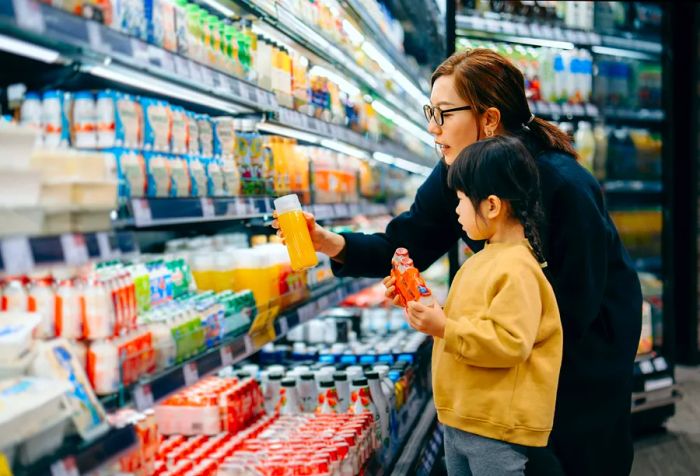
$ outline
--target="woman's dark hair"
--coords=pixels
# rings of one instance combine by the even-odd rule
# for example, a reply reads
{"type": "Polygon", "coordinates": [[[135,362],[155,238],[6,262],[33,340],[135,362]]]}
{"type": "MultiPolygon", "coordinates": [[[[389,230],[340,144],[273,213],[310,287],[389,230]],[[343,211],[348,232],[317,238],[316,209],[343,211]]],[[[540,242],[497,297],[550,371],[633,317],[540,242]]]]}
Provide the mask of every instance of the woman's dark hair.
{"type": "Polygon", "coordinates": [[[513,215],[524,227],[525,235],[533,249],[536,259],[542,264],[546,263],[539,231],[543,215],[540,202],[539,174],[534,160],[529,152],[519,139],[507,136],[494,136],[474,143],[462,150],[454,162],[449,168],[447,177],[448,185],[451,189],[464,193],[470,200],[478,215],[481,202],[490,196],[494,195],[507,202],[513,215]]]}
{"type": "Polygon", "coordinates": [[[508,134],[518,136],[534,154],[542,150],[556,150],[578,157],[576,152],[568,135],[564,132],[544,119],[532,116],[525,92],[525,81],[522,72],[507,59],[491,49],[478,48],[456,52],[445,60],[434,72],[431,79],[431,86],[441,76],[454,75],[457,93],[471,106],[478,117],[491,107],[497,108],[501,115],[501,123],[508,134]]]}

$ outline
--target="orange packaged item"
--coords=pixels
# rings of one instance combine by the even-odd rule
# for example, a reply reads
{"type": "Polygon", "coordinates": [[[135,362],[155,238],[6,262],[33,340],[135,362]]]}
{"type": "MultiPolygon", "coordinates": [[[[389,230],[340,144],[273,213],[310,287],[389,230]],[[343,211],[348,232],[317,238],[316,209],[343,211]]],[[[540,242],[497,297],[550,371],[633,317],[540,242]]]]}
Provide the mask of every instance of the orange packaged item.
{"type": "Polygon", "coordinates": [[[432,306],[434,299],[430,290],[424,280],[408,255],[408,251],[404,248],[398,248],[395,253],[392,259],[392,265],[391,276],[395,278],[396,282],[396,291],[400,298],[401,305],[405,307],[409,301],[418,301],[428,306],[432,306]]]}

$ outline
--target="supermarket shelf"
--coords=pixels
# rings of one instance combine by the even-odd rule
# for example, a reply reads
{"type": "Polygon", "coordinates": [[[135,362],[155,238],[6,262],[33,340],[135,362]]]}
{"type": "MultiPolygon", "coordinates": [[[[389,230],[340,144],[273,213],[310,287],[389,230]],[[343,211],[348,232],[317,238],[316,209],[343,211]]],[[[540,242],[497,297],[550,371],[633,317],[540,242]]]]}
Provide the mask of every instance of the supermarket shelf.
{"type": "Polygon", "coordinates": [[[431,450],[433,445],[432,439],[435,435],[437,418],[437,413],[432,400],[428,400],[421,413],[421,417],[414,426],[409,439],[405,444],[400,454],[391,474],[393,476],[404,476],[410,474],[416,474],[415,467],[419,459],[423,459],[421,467],[424,470],[424,474],[429,474],[437,454],[424,455],[422,450],[428,444],[431,450]],[[430,468],[424,466],[429,464],[430,468]]]}
{"type": "Polygon", "coordinates": [[[206,107],[213,110],[231,113],[247,113],[255,111],[274,111],[278,106],[274,94],[245,81],[217,71],[175,54],[97,23],[32,0],[17,0],[4,3],[0,8],[0,32],[7,33],[21,41],[21,45],[11,52],[50,62],[65,62],[77,64],[82,72],[143,91],[206,107]],[[41,56],[32,48],[38,46],[44,51],[41,56]]]}
{"type": "Polygon", "coordinates": [[[59,449],[53,454],[44,458],[29,466],[13,468],[15,476],[32,476],[49,474],[54,475],[63,475],[86,474],[110,462],[137,443],[134,425],[128,425],[121,428],[113,428],[104,435],[91,442],[82,442],[79,437],[67,438],[59,449]]]}
{"type": "MultiPolygon", "coordinates": [[[[233,221],[268,217],[274,211],[273,197],[232,197],[228,198],[131,198],[123,209],[124,215],[114,223],[117,228],[134,228],[138,229],[209,222],[233,221]]],[[[331,220],[351,218],[358,215],[376,216],[391,213],[387,205],[363,202],[359,203],[320,204],[304,206],[305,210],[315,215],[318,220],[331,220]]]]}
{"type": "Polygon", "coordinates": [[[358,0],[343,0],[355,14],[355,18],[364,26],[365,33],[370,33],[375,44],[378,45],[389,58],[393,65],[397,66],[408,78],[419,78],[423,76],[420,71],[410,65],[406,59],[405,54],[397,49],[394,45],[388,42],[380,27],[369,13],[358,0]]]}
{"type": "Polygon", "coordinates": [[[615,108],[606,107],[601,110],[594,104],[578,104],[574,105],[566,104],[560,104],[543,101],[529,101],[530,109],[534,114],[545,119],[556,120],[583,120],[594,121],[598,119],[602,119],[607,122],[639,124],[661,124],[665,119],[664,110],[615,108]]]}
{"type": "Polygon", "coordinates": [[[601,113],[607,120],[633,122],[654,123],[662,123],[665,119],[665,114],[663,110],[637,109],[615,108],[604,108],[601,113]]]}
{"type": "MultiPolygon", "coordinates": [[[[153,376],[143,378],[137,384],[124,388],[116,394],[101,398],[104,407],[111,411],[133,402],[139,410],[147,409],[159,400],[223,366],[235,364],[253,354],[270,341],[266,339],[262,342],[248,335],[242,335],[209,349],[196,357],[153,376]]],[[[321,311],[338,304],[348,296],[376,282],[374,279],[334,279],[311,291],[311,298],[295,308],[284,312],[274,321],[275,339],[282,337],[291,329],[316,317],[321,311]]]]}
{"type": "Polygon", "coordinates": [[[379,142],[345,127],[327,122],[280,106],[276,120],[265,121],[257,126],[259,130],[297,138],[304,141],[317,144],[356,156],[358,152],[351,149],[356,148],[370,155],[377,152],[401,158],[418,164],[432,167],[435,159],[431,155],[423,156],[398,143],[388,140],[379,142]]]}
{"type": "Polygon", "coordinates": [[[482,15],[475,13],[457,15],[456,20],[457,35],[535,46],[545,46],[566,49],[572,49],[576,47],[592,47],[594,52],[599,52],[603,54],[631,54],[640,59],[657,59],[662,52],[662,46],[659,42],[643,40],[632,35],[622,34],[618,36],[608,35],[600,35],[594,32],[574,29],[534,22],[521,18],[509,20],[498,14],[482,15]]]}
{"type": "MultiPolygon", "coordinates": [[[[308,25],[296,16],[292,11],[280,4],[271,5],[270,1],[252,0],[237,0],[235,1],[265,20],[269,25],[295,42],[303,46],[313,53],[344,73],[350,78],[365,86],[398,110],[409,116],[416,124],[420,125],[423,119],[421,109],[422,104],[414,104],[396,96],[387,90],[381,82],[370,72],[358,65],[353,57],[336,46],[313,27],[308,25]]],[[[413,73],[416,75],[407,77],[419,77],[419,73],[413,73]]]]}
{"type": "Polygon", "coordinates": [[[83,265],[91,260],[109,260],[120,256],[138,253],[138,247],[134,234],[126,231],[118,232],[70,233],[59,235],[31,237],[12,237],[0,238],[0,272],[4,272],[10,275],[27,273],[36,267],[64,264],[71,266],[83,265]]]}

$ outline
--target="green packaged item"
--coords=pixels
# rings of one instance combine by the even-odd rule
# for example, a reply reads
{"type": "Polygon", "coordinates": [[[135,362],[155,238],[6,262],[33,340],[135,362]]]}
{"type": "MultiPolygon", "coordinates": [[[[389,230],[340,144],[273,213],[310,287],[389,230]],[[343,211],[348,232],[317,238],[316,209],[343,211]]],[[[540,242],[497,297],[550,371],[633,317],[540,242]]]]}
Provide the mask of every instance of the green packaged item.
{"type": "Polygon", "coordinates": [[[205,335],[201,320],[202,319],[196,318],[172,328],[171,332],[175,341],[176,349],[176,362],[179,363],[194,356],[204,350],[205,346],[205,335]]]}
{"type": "Polygon", "coordinates": [[[193,280],[190,268],[184,259],[180,258],[166,262],[167,269],[171,272],[173,289],[173,298],[176,299],[186,295],[191,291],[193,280]]]}

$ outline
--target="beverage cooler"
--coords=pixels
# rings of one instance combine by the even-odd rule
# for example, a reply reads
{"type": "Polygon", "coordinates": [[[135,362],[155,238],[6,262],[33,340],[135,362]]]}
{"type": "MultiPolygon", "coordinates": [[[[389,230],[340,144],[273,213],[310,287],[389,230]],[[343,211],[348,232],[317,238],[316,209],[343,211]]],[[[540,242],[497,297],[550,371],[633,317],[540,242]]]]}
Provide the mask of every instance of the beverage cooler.
{"type": "Polygon", "coordinates": [[[684,173],[670,164],[668,125],[670,121],[669,49],[670,39],[666,30],[671,16],[660,3],[634,2],[521,2],[457,1],[455,7],[454,50],[481,47],[491,48],[510,58],[523,71],[531,112],[558,125],[572,137],[582,165],[598,179],[604,192],[610,214],[638,271],[643,291],[642,334],[634,367],[635,382],[632,403],[635,429],[660,425],[674,413],[674,403],[679,396],[673,377],[675,334],[673,307],[664,305],[676,279],[668,252],[673,239],[670,234],[672,174],[684,173]]]}

